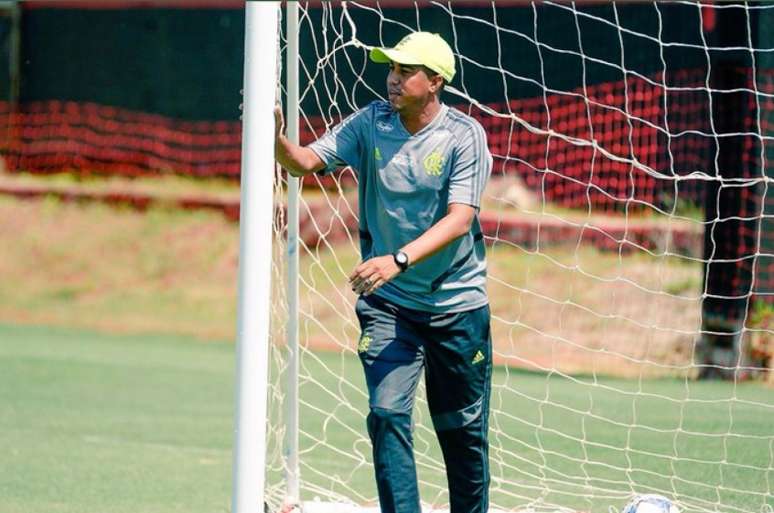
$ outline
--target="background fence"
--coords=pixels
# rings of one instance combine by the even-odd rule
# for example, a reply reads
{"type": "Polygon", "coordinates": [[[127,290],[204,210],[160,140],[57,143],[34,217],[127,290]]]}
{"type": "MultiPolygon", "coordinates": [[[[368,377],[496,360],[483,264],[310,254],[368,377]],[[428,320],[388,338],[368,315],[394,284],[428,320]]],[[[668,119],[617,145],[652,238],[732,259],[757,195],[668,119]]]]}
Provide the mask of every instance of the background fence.
{"type": "MultiPolygon", "coordinates": [[[[769,138],[774,132],[774,54],[772,9],[715,7],[683,1],[660,5],[659,12],[644,4],[588,5],[577,8],[585,15],[577,18],[568,8],[546,7],[539,11],[520,3],[492,6],[454,2],[453,17],[436,8],[423,15],[421,28],[442,33],[465,51],[460,63],[463,71],[452,86],[480,103],[460,104],[485,126],[497,174],[519,176],[530,190],[551,204],[593,212],[644,213],[660,210],[668,215],[703,215],[708,229],[704,257],[720,261],[708,264],[706,309],[741,317],[750,292],[769,302],[774,288],[774,265],[771,223],[772,200],[763,183],[734,187],[692,178],[697,171],[734,180],[774,175],[769,138]],[[544,132],[551,131],[595,142],[598,146],[579,147],[544,132]],[[499,31],[467,30],[471,19],[501,27],[499,31]],[[727,51],[708,50],[726,45],[727,51]]],[[[82,2],[21,2],[19,50],[14,44],[13,16],[0,17],[0,86],[0,116],[7,120],[2,145],[6,168],[13,172],[142,175],[175,174],[197,177],[239,177],[241,133],[239,118],[244,15],[242,2],[112,2],[108,5],[82,2]]],[[[367,63],[364,51],[328,52],[335,40],[352,29],[343,25],[322,36],[310,30],[337,9],[311,5],[301,37],[302,110],[321,114],[302,120],[302,142],[309,142],[350,111],[378,97],[383,88],[384,69],[367,63]],[[318,61],[336,70],[335,79],[318,72],[318,61]],[[322,106],[309,84],[329,92],[322,106]]],[[[370,44],[387,44],[396,41],[418,15],[412,1],[354,7],[348,14],[357,26],[378,28],[371,38],[361,35],[370,44]]],[[[352,182],[350,173],[329,179],[328,184],[352,182]]],[[[459,104],[458,95],[446,95],[448,104],[459,104]]]]}

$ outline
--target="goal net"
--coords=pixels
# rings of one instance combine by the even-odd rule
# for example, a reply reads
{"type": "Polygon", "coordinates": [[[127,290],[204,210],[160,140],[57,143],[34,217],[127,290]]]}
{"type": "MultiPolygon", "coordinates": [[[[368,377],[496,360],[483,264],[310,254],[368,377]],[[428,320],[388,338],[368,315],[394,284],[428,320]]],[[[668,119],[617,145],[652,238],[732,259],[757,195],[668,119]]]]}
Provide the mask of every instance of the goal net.
{"type": "MultiPolygon", "coordinates": [[[[386,67],[368,62],[369,47],[391,45],[415,29],[441,33],[457,57],[457,76],[443,94],[443,102],[475,117],[486,130],[495,168],[479,214],[488,248],[488,277],[495,361],[490,423],[491,508],[506,511],[619,511],[633,494],[658,493],[673,499],[683,511],[712,512],[772,511],[774,504],[774,398],[769,371],[774,333],[774,245],[772,185],[774,154],[774,4],[676,2],[632,3],[413,2],[299,2],[299,122],[301,143],[310,143],[358,107],[385,96],[386,67]]],[[[309,177],[301,185],[299,247],[299,424],[300,498],[307,511],[358,511],[376,507],[378,501],[365,422],[368,398],[356,347],[360,335],[347,277],[359,261],[357,175],[349,168],[328,177],[309,177]]],[[[287,177],[278,172],[273,330],[266,502],[275,509],[287,499],[288,454],[287,385],[290,352],[285,334],[287,307],[287,177]]],[[[414,441],[423,505],[432,511],[449,508],[444,468],[421,387],[415,409],[414,441]]],[[[285,57],[289,35],[283,23],[282,46],[285,57]]]]}

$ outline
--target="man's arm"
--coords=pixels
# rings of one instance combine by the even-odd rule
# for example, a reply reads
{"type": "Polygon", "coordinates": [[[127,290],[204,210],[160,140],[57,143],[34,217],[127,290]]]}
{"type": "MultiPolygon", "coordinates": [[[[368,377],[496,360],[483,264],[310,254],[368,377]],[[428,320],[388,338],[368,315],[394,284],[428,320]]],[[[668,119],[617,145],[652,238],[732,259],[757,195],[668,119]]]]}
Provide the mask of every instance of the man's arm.
{"type": "Polygon", "coordinates": [[[281,109],[278,105],[275,109],[275,157],[278,163],[290,173],[293,177],[302,177],[318,171],[324,168],[325,164],[315,152],[309,148],[300,146],[293,143],[284,135],[284,122],[281,109]]]}
{"type": "Polygon", "coordinates": [[[415,264],[436,253],[456,239],[469,232],[476,212],[474,207],[458,203],[453,203],[448,206],[447,214],[427,231],[419,237],[405,246],[400,250],[407,254],[411,265],[415,264]]]}
{"type": "MultiPolygon", "coordinates": [[[[455,240],[469,231],[476,213],[476,209],[469,205],[458,203],[451,203],[447,210],[447,214],[420,236],[400,249],[409,257],[409,263],[413,265],[436,253],[455,240]]],[[[392,255],[385,255],[370,259],[357,266],[349,278],[353,291],[358,294],[370,294],[378,288],[391,280],[400,273],[400,269],[395,263],[392,255]]]]}

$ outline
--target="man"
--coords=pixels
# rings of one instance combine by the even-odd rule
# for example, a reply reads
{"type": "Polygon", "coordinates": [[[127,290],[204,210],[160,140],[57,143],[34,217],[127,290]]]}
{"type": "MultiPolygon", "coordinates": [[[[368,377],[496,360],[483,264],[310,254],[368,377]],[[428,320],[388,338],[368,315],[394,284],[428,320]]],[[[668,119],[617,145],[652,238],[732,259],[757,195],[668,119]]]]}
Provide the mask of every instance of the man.
{"type": "MultiPolygon", "coordinates": [[[[368,430],[372,443],[380,506],[383,513],[420,513],[420,505],[413,451],[411,414],[420,374],[424,368],[429,407],[446,466],[452,513],[485,513],[488,509],[489,472],[487,431],[491,375],[490,315],[485,287],[485,247],[477,215],[481,196],[493,164],[483,128],[472,118],[440,103],[440,94],[456,73],[453,52],[438,34],[417,32],[406,37],[393,48],[374,48],[369,55],[374,62],[391,64],[386,82],[390,102],[376,101],[354,114],[306,148],[291,144],[278,127],[276,143],[277,161],[294,176],[330,171],[341,165],[350,165],[358,175],[361,261],[349,278],[352,289],[359,295],[355,308],[363,331],[357,348],[364,367],[369,394],[368,430]]],[[[277,110],[277,126],[282,125],[281,112],[277,110]]]]}

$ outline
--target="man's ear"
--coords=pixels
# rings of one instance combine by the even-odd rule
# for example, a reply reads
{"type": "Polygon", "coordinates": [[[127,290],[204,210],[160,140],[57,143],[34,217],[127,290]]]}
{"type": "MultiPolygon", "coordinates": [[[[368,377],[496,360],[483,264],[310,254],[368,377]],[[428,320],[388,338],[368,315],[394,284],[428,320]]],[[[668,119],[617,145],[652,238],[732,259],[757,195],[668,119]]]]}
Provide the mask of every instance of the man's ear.
{"type": "Polygon", "coordinates": [[[430,79],[432,87],[433,87],[432,92],[436,93],[440,92],[442,89],[444,84],[444,80],[441,76],[436,74],[430,79]]]}

